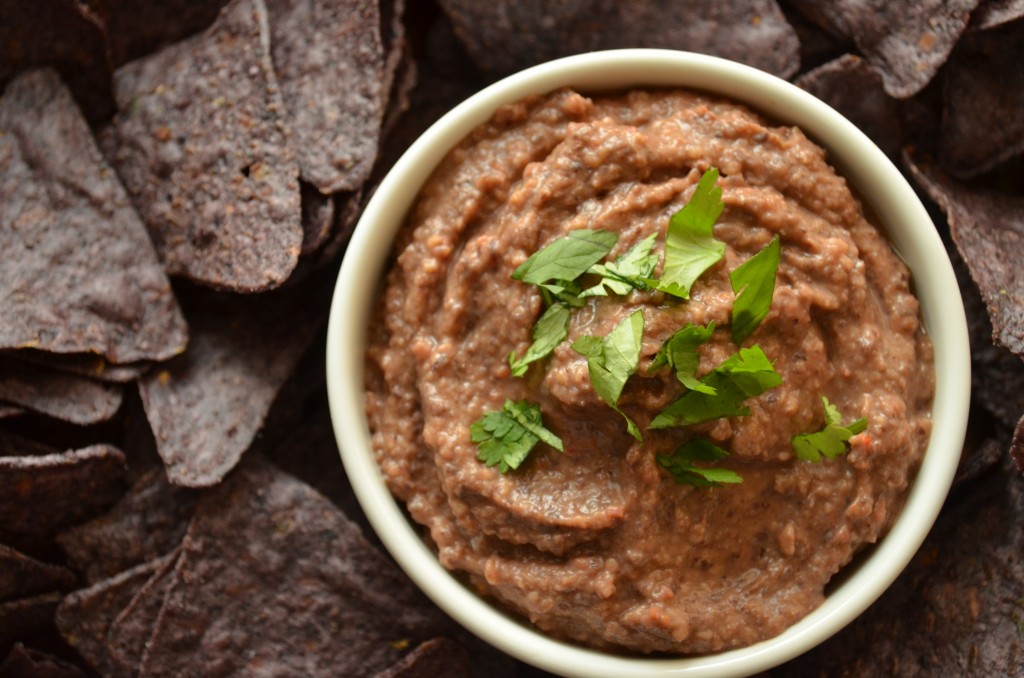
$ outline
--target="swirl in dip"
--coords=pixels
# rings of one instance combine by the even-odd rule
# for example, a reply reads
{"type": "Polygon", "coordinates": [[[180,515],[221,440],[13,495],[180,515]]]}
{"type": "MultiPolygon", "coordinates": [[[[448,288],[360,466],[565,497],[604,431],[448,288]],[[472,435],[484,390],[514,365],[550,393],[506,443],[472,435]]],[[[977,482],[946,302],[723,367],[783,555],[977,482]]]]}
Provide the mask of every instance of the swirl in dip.
{"type": "Polygon", "coordinates": [[[366,406],[376,455],[389,487],[426,531],[446,568],[463,572],[469,584],[552,635],[596,647],[648,652],[705,653],[743,646],[774,636],[821,604],[828,581],[861,549],[882,537],[899,512],[928,440],[934,383],[932,352],[905,267],[818,147],[794,127],[775,127],[742,106],[696,92],[651,90],[593,99],[565,90],[504,106],[452,150],[423,187],[398,239],[396,254],[369,333],[366,406]],[[619,235],[610,260],[656,231],[660,253],[668,219],[686,203],[706,168],[718,167],[724,207],[713,236],[726,244],[725,257],[698,278],[687,301],[649,290],[589,299],[571,314],[568,338],[521,378],[511,377],[507,355],[523,355],[545,303],[537,289],[509,277],[532,254],[575,229],[603,229],[619,235]],[[670,370],[646,371],[664,341],[687,323],[719,327],[700,349],[700,377],[737,352],[728,330],[734,297],[728,273],[766,246],[776,234],[782,243],[771,312],[742,346],[760,345],[783,383],[745,402],[751,413],[684,427],[648,431],[650,421],[684,390],[670,370]],[[505,474],[480,462],[469,428],[484,413],[525,398],[540,405],[545,426],[564,440],[564,453],[539,444],[520,468],[505,474]],[[627,383],[618,406],[644,431],[641,443],[627,433],[624,419],[601,400],[590,383],[586,358],[570,347],[580,335],[603,336],[638,308],[645,318],[639,370],[627,383]],[[707,488],[678,484],[655,461],[698,435],[731,453],[720,465],[741,474],[744,482],[707,488]],[[865,417],[868,431],[851,439],[847,453],[816,463],[796,459],[791,438],[823,427],[822,395],[835,404],[845,420],[865,417]]]}

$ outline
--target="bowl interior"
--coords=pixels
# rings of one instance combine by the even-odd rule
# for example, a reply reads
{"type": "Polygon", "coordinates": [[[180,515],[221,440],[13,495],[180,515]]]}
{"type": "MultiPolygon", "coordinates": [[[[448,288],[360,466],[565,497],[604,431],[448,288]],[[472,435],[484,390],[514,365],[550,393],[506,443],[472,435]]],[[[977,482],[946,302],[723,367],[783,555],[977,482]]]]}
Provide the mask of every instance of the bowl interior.
{"type": "Polygon", "coordinates": [[[926,211],[901,173],[863,133],[827,105],[789,83],[757,70],[717,58],[667,50],[618,50],[570,57],[538,66],[496,83],[458,106],[428,130],[399,160],[377,190],[358,224],[344,259],[335,290],[328,331],[327,378],[332,419],[344,465],[361,504],[375,530],[398,563],[435,603],[475,634],[513,656],[556,674],[586,676],[695,675],[738,676],[757,672],[786,661],[828,638],[859,614],[889,586],[917,550],[934,521],[949,488],[963,445],[970,385],[967,332],[959,291],[946,251],[926,211]],[[364,413],[363,370],[366,330],[380,277],[391,253],[391,243],[421,185],[451,147],[504,103],[567,86],[586,92],[631,88],[670,86],[703,90],[741,102],[779,123],[796,125],[829,152],[829,159],[871,207],[898,253],[910,268],[926,328],[935,345],[936,384],[931,441],[905,507],[889,534],[835,586],[822,606],[777,637],[746,648],[706,656],[663,659],[616,656],[553,640],[488,604],[444,570],[386,488],[375,463],[364,413]]]}

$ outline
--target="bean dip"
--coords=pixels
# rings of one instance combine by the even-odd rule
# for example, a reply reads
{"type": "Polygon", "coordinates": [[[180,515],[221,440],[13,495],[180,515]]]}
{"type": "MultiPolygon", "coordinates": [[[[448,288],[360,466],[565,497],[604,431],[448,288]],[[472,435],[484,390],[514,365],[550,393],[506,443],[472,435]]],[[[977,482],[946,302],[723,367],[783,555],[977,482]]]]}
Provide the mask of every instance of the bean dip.
{"type": "Polygon", "coordinates": [[[823,602],[826,585],[857,552],[883,536],[900,510],[929,438],[934,378],[932,347],[924,333],[906,268],[819,148],[794,127],[775,126],[738,104],[688,91],[637,91],[596,99],[565,90],[504,106],[451,151],[420,192],[401,234],[369,334],[366,404],[376,455],[389,487],[428,535],[445,567],[463,573],[467,583],[551,635],[596,647],[642,652],[705,653],[743,646],[777,635],[823,602]],[[568,338],[520,379],[510,375],[507,355],[524,353],[545,303],[537,289],[509,277],[530,255],[574,229],[602,229],[619,234],[611,259],[656,231],[660,252],[668,218],[685,204],[707,167],[719,168],[724,211],[714,226],[714,238],[727,243],[724,258],[698,278],[687,301],[649,290],[591,298],[572,313],[568,338]],[[728,330],[734,296],[728,274],[779,235],[781,256],[770,313],[742,346],[760,345],[783,383],[748,401],[749,415],[657,431],[646,427],[684,389],[671,373],[646,371],[664,340],[688,323],[721,328],[700,349],[700,377],[738,351],[728,330]],[[525,398],[540,405],[545,426],[564,440],[564,453],[540,444],[520,468],[505,474],[480,462],[469,428],[484,413],[525,398]],[[644,431],[642,443],[627,433],[624,419],[601,400],[590,383],[586,359],[569,346],[581,335],[603,336],[638,308],[645,318],[639,371],[627,383],[618,406],[644,431]],[[655,460],[698,434],[731,453],[721,465],[742,475],[743,483],[701,488],[677,483],[655,460]],[[848,418],[867,418],[868,430],[851,439],[847,454],[815,463],[796,459],[790,438],[823,428],[823,395],[848,418]]]}

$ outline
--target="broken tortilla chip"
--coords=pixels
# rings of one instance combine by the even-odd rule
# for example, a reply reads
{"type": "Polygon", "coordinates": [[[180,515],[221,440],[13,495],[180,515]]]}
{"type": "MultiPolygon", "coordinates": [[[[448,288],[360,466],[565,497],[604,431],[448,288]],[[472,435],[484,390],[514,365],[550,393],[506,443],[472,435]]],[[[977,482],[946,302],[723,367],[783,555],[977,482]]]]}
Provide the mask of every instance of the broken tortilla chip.
{"type": "Polygon", "coordinates": [[[120,175],[146,225],[167,271],[215,288],[254,292],[276,287],[286,279],[296,264],[302,239],[298,171],[282,129],[283,107],[270,59],[265,7],[262,0],[231,0],[209,30],[126,65],[115,72],[115,94],[120,111],[103,137],[103,148],[120,175]]]}
{"type": "Polygon", "coordinates": [[[58,353],[94,352],[116,363],[168,358],[184,350],[188,332],[167,280],[144,229],[120,184],[102,159],[88,127],[54,71],[29,71],[10,84],[0,98],[0,248],[0,291],[0,348],[30,348],[58,353]]]}

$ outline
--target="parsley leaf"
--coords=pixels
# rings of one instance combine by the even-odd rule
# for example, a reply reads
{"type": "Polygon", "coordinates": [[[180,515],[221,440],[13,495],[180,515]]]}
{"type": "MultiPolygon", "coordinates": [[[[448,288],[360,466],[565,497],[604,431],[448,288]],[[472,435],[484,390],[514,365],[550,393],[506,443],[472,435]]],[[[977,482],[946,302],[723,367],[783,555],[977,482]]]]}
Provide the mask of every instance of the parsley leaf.
{"type": "Polygon", "coordinates": [[[568,308],[561,304],[554,304],[549,307],[536,323],[533,329],[533,341],[522,358],[517,358],[515,352],[510,352],[508,359],[511,370],[512,376],[519,377],[523,376],[526,372],[530,363],[544,358],[548,355],[567,337],[570,312],[568,308]]]}
{"type": "Polygon", "coordinates": [[[666,235],[665,250],[665,262],[660,280],[644,280],[651,286],[666,293],[685,299],[689,298],[690,288],[699,276],[723,257],[726,244],[713,238],[713,225],[725,207],[721,199],[722,189],[714,185],[719,175],[717,168],[710,168],[704,173],[688,203],[671,217],[666,235]]]}
{"type": "Polygon", "coordinates": [[[589,377],[594,388],[603,401],[622,415],[626,420],[629,433],[638,440],[642,439],[639,429],[635,423],[618,407],[617,403],[626,382],[637,371],[644,323],[643,311],[639,309],[624,319],[604,338],[592,336],[581,336],[571,345],[574,350],[587,358],[589,377]]]}
{"type": "Polygon", "coordinates": [[[574,281],[607,256],[618,240],[618,235],[607,230],[572,230],[567,236],[557,239],[531,256],[513,271],[511,278],[536,285],[546,292],[545,299],[550,304],[550,295],[573,305],[581,305],[578,299],[579,287],[574,281]]]}
{"type": "Polygon", "coordinates": [[[691,425],[724,417],[749,415],[749,408],[742,404],[745,399],[757,396],[781,383],[781,378],[775,371],[771,362],[757,344],[749,348],[742,348],[705,377],[702,383],[715,389],[714,394],[691,390],[673,402],[655,417],[648,428],[655,429],[691,425]]]}
{"type": "Polygon", "coordinates": [[[715,388],[698,380],[695,375],[699,365],[698,347],[708,341],[712,335],[715,326],[712,320],[705,328],[689,323],[665,341],[652,362],[648,370],[650,372],[656,371],[667,365],[671,366],[679,382],[688,389],[714,395],[715,388]]]}
{"type": "Polygon", "coordinates": [[[511,469],[517,469],[538,442],[544,442],[559,451],[563,451],[563,443],[558,437],[543,426],[539,405],[524,400],[514,403],[510,400],[506,400],[501,410],[487,412],[470,426],[471,440],[479,446],[478,458],[488,466],[500,465],[500,471],[505,474],[511,469]]]}
{"type": "Polygon", "coordinates": [[[647,289],[644,280],[652,275],[657,265],[659,255],[652,252],[658,233],[653,233],[636,244],[627,252],[609,264],[595,264],[589,269],[589,273],[602,276],[602,281],[583,291],[580,296],[606,296],[609,291],[619,295],[626,295],[633,289],[647,289]]]}
{"type": "Polygon", "coordinates": [[[732,309],[732,336],[735,343],[739,344],[754,331],[769,312],[773,297],[780,256],[780,240],[777,234],[768,245],[730,273],[730,281],[736,297],[732,309]]]}
{"type": "Polygon", "coordinates": [[[847,447],[846,443],[853,436],[866,430],[868,423],[866,418],[860,418],[845,426],[840,425],[842,416],[836,407],[822,396],[825,413],[825,427],[818,432],[794,436],[790,441],[798,459],[806,461],[819,462],[823,456],[832,459],[846,451],[847,447]]]}
{"type": "Polygon", "coordinates": [[[743,479],[739,474],[729,469],[701,466],[694,466],[693,461],[710,462],[719,461],[729,456],[729,453],[703,438],[695,438],[683,444],[671,455],[656,455],[656,462],[670,472],[677,484],[688,484],[698,487],[711,487],[729,483],[742,483],[743,479]]]}

